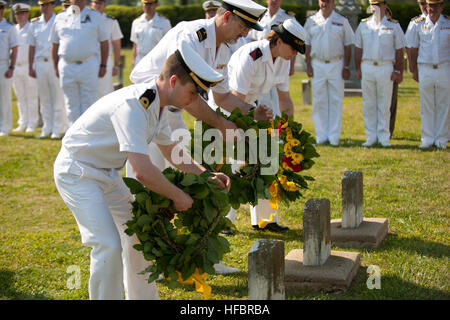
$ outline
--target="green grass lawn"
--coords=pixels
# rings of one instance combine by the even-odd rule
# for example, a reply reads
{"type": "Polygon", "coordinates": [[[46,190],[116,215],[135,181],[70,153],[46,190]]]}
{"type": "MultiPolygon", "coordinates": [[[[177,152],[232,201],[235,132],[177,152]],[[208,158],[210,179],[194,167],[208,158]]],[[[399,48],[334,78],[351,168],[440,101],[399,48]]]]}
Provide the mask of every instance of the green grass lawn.
{"type": "MultiPolygon", "coordinates": [[[[307,174],[315,177],[303,199],[288,207],[281,205],[281,223],[291,228],[287,233],[256,232],[251,229],[248,207],[242,207],[237,214],[237,234],[229,239],[232,251],[223,258],[227,265],[240,268],[243,272],[228,276],[209,276],[205,279],[212,287],[212,299],[248,299],[247,276],[248,251],[255,241],[263,238],[284,240],[286,254],[291,250],[303,247],[302,212],[306,200],[313,198],[328,198],[331,202],[331,218],[340,218],[341,196],[341,179],[345,170],[362,170],[364,178],[364,216],[389,218],[389,234],[379,249],[332,248],[332,250],[357,251],[361,253],[361,266],[350,290],[343,294],[328,294],[305,291],[287,295],[287,299],[450,299],[449,267],[450,263],[449,200],[450,154],[448,150],[419,150],[420,138],[420,109],[417,83],[411,80],[411,74],[405,74],[405,80],[400,86],[397,122],[391,148],[362,148],[365,137],[362,115],[362,101],[360,97],[345,98],[341,145],[337,148],[329,146],[316,147],[321,156],[316,160],[316,164],[307,174]],[[381,289],[369,290],[366,285],[368,265],[378,265],[381,270],[381,289]]],[[[62,142],[48,139],[39,140],[37,134],[14,133],[0,139],[0,299],[88,299],[89,256],[90,248],[82,246],[75,220],[59,196],[53,181],[53,163],[62,142]],[[80,289],[69,289],[74,274],[67,271],[70,266],[79,266],[81,273],[80,289]]],[[[291,94],[294,101],[296,120],[303,123],[308,131],[313,132],[310,105],[302,106],[301,81],[305,77],[305,73],[295,73],[291,83],[291,94]]],[[[202,299],[192,286],[180,286],[170,290],[164,281],[157,283],[161,299],[202,299]]],[[[131,50],[124,50],[127,57],[125,72],[126,85],[131,69],[131,50]]],[[[13,101],[14,128],[17,120],[17,106],[13,101]]],[[[192,124],[192,118],[186,115],[187,122],[192,124]]]]}

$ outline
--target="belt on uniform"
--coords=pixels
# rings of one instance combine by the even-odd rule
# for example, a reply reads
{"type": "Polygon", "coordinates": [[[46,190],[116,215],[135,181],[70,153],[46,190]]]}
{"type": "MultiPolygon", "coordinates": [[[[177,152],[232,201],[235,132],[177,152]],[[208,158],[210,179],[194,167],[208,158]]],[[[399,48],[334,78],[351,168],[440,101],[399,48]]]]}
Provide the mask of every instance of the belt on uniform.
{"type": "Polygon", "coordinates": [[[342,60],[342,57],[338,57],[340,58],[327,59],[323,60],[325,59],[315,59],[314,57],[314,60],[320,61],[320,62],[328,64],[329,63],[336,62],[342,60]]]}
{"type": "Polygon", "coordinates": [[[392,61],[380,61],[368,60],[364,60],[362,61],[367,62],[375,66],[379,66],[387,64],[392,63],[392,61]]]}

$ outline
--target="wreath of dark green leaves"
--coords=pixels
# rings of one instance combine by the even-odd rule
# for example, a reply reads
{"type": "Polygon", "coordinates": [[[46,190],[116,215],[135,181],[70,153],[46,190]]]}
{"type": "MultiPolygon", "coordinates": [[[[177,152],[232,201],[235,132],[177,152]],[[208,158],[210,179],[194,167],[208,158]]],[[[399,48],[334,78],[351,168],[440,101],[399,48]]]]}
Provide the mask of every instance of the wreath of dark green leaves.
{"type": "Polygon", "coordinates": [[[198,270],[200,274],[206,273],[211,274],[215,273],[213,265],[221,260],[224,254],[230,251],[228,241],[218,233],[233,224],[225,217],[230,208],[227,191],[218,189],[214,182],[207,180],[213,175],[205,172],[199,176],[189,173],[184,173],[167,167],[162,173],[167,179],[194,199],[193,205],[189,210],[182,212],[175,212],[172,201],[146,188],[137,180],[130,178],[123,178],[125,183],[129,187],[136,200],[132,202],[132,219],[127,222],[125,233],[130,236],[135,234],[140,243],[134,246],[136,250],[141,251],[147,261],[151,261],[153,263],[141,273],[151,273],[147,282],[152,282],[162,275],[169,280],[168,287],[174,287],[179,278],[177,271],[181,273],[182,280],[186,280],[198,270]]]}

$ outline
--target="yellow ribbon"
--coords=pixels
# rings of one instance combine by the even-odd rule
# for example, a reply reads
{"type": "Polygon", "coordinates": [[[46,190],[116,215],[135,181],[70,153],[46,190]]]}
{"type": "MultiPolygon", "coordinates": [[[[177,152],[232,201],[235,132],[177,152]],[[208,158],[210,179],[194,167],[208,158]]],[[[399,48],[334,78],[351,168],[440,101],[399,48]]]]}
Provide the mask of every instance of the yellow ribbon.
{"type": "Polygon", "coordinates": [[[194,281],[195,283],[196,291],[200,293],[203,293],[203,299],[207,301],[210,297],[212,289],[211,288],[203,279],[207,276],[207,273],[199,274],[199,271],[197,267],[196,270],[194,274],[190,276],[187,280],[183,280],[179,271],[175,271],[179,274],[179,278],[178,280],[180,284],[189,285],[191,285],[194,281]]]}
{"type": "Polygon", "coordinates": [[[271,208],[276,211],[270,215],[269,219],[261,219],[258,223],[259,228],[263,229],[264,228],[271,222],[272,222],[277,213],[278,209],[278,201],[280,198],[280,196],[278,192],[278,187],[276,182],[274,182],[269,188],[269,190],[271,194],[273,199],[269,201],[271,208]]]}

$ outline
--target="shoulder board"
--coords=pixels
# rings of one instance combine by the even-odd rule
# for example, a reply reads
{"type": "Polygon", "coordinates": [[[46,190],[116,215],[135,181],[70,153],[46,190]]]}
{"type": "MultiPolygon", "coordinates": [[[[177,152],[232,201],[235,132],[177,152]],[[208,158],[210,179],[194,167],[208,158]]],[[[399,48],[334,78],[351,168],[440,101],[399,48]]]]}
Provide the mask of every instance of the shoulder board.
{"type": "Polygon", "coordinates": [[[260,48],[257,48],[251,52],[250,51],[250,55],[254,61],[255,61],[261,57],[263,56],[263,54],[260,48]]]}
{"type": "Polygon", "coordinates": [[[444,13],[444,16],[445,18],[450,20],[450,16],[449,15],[445,15],[444,13]]]}
{"type": "Polygon", "coordinates": [[[414,22],[418,23],[423,21],[426,19],[424,17],[420,16],[419,16],[415,18],[414,22]]]}
{"type": "Polygon", "coordinates": [[[39,17],[34,17],[36,18],[33,18],[29,21],[32,22],[39,20],[39,17]]]}
{"type": "Polygon", "coordinates": [[[368,20],[370,18],[368,17],[363,19],[360,21],[364,22],[368,20]]]}
{"type": "Polygon", "coordinates": [[[421,17],[422,16],[416,16],[412,18],[411,21],[415,20],[421,17]]]}
{"type": "Polygon", "coordinates": [[[106,17],[113,20],[115,20],[117,19],[113,16],[106,14],[106,17]]]}
{"type": "Polygon", "coordinates": [[[146,109],[147,109],[154,100],[156,96],[156,90],[154,89],[148,89],[140,96],[139,101],[145,110],[146,109]]]}
{"type": "Polygon", "coordinates": [[[392,19],[388,19],[389,21],[395,23],[399,23],[399,21],[391,18],[392,19]]]}
{"type": "Polygon", "coordinates": [[[286,13],[290,16],[295,17],[296,15],[296,13],[292,11],[288,10],[290,11],[286,11],[286,13]]]}
{"type": "Polygon", "coordinates": [[[207,37],[207,33],[205,29],[204,28],[200,28],[202,29],[199,29],[196,33],[200,42],[204,41],[207,37]]]}

